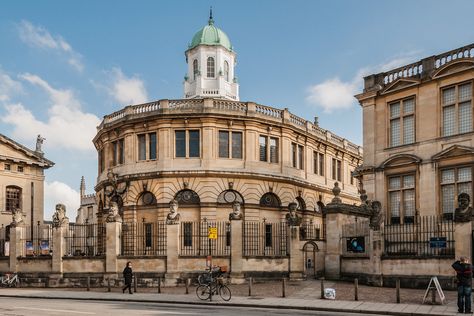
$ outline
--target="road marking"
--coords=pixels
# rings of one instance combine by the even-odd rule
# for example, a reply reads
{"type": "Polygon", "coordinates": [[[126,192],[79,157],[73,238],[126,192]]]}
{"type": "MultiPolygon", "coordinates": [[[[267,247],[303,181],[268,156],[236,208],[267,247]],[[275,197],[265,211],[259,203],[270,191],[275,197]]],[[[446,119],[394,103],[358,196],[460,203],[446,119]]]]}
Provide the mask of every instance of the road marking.
{"type": "Polygon", "coordinates": [[[21,309],[34,310],[43,311],[67,313],[88,314],[86,315],[94,315],[97,313],[91,312],[84,312],[67,310],[51,309],[47,309],[28,307],[16,307],[17,309],[21,309]]]}

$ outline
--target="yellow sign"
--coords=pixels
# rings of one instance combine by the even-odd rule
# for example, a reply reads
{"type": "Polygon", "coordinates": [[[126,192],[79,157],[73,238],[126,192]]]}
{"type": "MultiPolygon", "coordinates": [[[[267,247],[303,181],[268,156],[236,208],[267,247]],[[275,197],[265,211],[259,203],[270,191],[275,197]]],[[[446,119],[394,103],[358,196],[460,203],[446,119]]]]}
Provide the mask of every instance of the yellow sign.
{"type": "Polygon", "coordinates": [[[208,238],[211,239],[217,239],[217,227],[209,227],[208,230],[208,238]]]}

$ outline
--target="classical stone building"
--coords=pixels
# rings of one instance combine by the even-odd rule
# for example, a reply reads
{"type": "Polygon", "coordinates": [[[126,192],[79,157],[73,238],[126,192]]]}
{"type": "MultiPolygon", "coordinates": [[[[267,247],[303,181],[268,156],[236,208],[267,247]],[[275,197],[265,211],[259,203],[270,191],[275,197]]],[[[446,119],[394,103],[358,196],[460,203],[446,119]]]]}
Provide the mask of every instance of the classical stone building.
{"type": "Polygon", "coordinates": [[[97,223],[97,205],[96,201],[95,194],[86,194],[86,185],[84,177],[81,178],[80,188],[79,193],[80,191],[80,205],[77,211],[77,214],[75,222],[77,224],[93,223],[97,223]]]}
{"type": "Polygon", "coordinates": [[[52,167],[54,163],[45,158],[41,149],[42,138],[38,135],[36,150],[29,149],[4,135],[0,134],[0,224],[7,227],[12,221],[12,213],[17,209],[21,209],[23,216],[23,221],[29,225],[36,224],[43,221],[44,213],[44,170],[52,167]]]}

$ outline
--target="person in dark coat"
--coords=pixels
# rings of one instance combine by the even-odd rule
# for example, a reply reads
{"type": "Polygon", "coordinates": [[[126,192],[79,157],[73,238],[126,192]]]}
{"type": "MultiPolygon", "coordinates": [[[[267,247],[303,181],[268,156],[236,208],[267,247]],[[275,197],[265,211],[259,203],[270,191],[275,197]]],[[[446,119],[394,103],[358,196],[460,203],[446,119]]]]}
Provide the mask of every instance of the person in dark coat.
{"type": "Polygon", "coordinates": [[[129,261],[123,271],[123,275],[125,282],[125,286],[122,290],[124,294],[126,289],[130,290],[129,291],[129,294],[133,294],[131,288],[133,274],[132,269],[132,265],[130,261],[129,261]]]}
{"type": "Polygon", "coordinates": [[[457,278],[458,298],[457,304],[459,313],[471,313],[471,304],[472,282],[472,266],[466,257],[461,257],[460,260],[453,263],[452,266],[455,269],[457,278]]]}

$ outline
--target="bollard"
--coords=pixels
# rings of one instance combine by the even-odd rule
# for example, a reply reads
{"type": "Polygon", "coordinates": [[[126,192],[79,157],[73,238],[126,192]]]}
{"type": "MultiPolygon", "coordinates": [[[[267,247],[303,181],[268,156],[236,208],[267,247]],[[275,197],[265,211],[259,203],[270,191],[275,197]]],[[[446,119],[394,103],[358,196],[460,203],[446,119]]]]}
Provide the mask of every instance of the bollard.
{"type": "Polygon", "coordinates": [[[400,303],[400,280],[398,277],[396,280],[396,303],[400,303]]]}
{"type": "Polygon", "coordinates": [[[137,291],[137,277],[135,273],[134,275],[134,293],[138,292],[137,291]]]}
{"type": "Polygon", "coordinates": [[[187,280],[186,278],[185,285],[186,289],[185,294],[189,294],[189,289],[190,281],[191,281],[189,277],[187,280]]]}
{"type": "Polygon", "coordinates": [[[111,282],[109,281],[111,281],[109,277],[107,280],[108,293],[109,292],[111,292],[111,282]]]}
{"type": "Polygon", "coordinates": [[[87,276],[87,281],[86,279],[87,287],[87,291],[90,291],[90,276],[87,276]]]}
{"type": "Polygon", "coordinates": [[[283,298],[286,297],[286,278],[283,278],[282,281],[282,296],[283,298]]]}
{"type": "Polygon", "coordinates": [[[252,277],[249,277],[249,292],[248,296],[252,296],[252,277]]]}
{"type": "Polygon", "coordinates": [[[355,278],[354,281],[354,300],[357,301],[358,301],[358,278],[355,278]]]}
{"type": "Polygon", "coordinates": [[[322,299],[326,298],[324,296],[324,277],[323,277],[319,280],[321,280],[321,291],[320,295],[321,293],[320,297],[321,296],[320,298],[322,299]]]}
{"type": "Polygon", "coordinates": [[[158,277],[158,294],[162,293],[161,292],[161,277],[158,277]]]}

